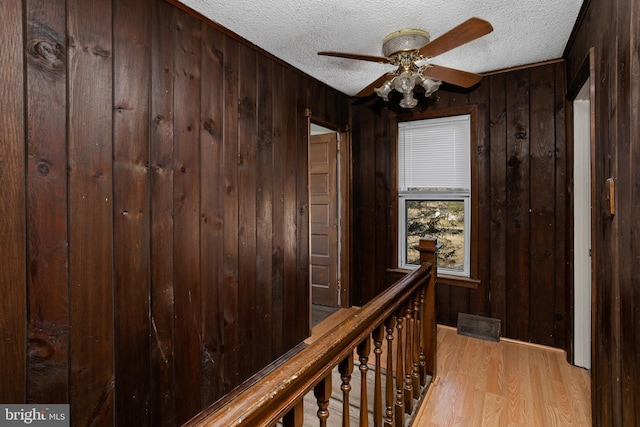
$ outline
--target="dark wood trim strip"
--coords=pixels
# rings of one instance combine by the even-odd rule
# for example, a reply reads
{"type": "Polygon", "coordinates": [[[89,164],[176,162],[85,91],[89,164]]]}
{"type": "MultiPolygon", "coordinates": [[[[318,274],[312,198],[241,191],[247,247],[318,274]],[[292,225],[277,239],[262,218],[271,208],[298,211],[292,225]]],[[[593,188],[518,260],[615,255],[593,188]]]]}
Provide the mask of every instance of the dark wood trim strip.
{"type": "Polygon", "coordinates": [[[591,5],[592,1],[590,0],[583,0],[583,3],[573,26],[572,31],[566,44],[565,49],[562,56],[565,58],[569,55],[569,51],[574,44],[576,38],[582,27],[583,22],[591,5]]]}
{"type": "Polygon", "coordinates": [[[439,275],[437,281],[437,285],[444,285],[452,287],[457,287],[470,289],[477,290],[481,282],[482,281],[474,279],[463,277],[451,276],[447,276],[439,275]]]}
{"type": "Polygon", "coordinates": [[[506,73],[537,67],[563,62],[565,60],[562,58],[554,59],[543,61],[506,68],[496,70],[484,73],[480,73],[484,76],[489,76],[497,74],[506,73]]]}
{"type": "MultiPolygon", "coordinates": [[[[464,277],[460,277],[447,275],[438,275],[436,283],[438,285],[443,285],[447,286],[465,288],[475,290],[477,290],[481,282],[480,280],[472,279],[464,277]]],[[[387,273],[392,280],[398,280],[407,274],[411,273],[411,270],[402,269],[398,268],[391,268],[386,270],[387,273]]]]}
{"type": "Polygon", "coordinates": [[[587,54],[583,60],[575,76],[570,83],[568,87],[567,92],[566,99],[573,102],[586,81],[592,74],[592,63],[595,57],[595,50],[592,46],[587,54]]]}

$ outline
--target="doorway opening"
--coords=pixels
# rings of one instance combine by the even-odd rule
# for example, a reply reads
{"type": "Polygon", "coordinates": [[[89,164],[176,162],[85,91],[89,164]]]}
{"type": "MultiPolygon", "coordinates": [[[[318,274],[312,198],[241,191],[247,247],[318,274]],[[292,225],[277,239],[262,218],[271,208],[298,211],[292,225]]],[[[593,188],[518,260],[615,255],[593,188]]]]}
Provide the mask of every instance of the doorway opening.
{"type": "Polygon", "coordinates": [[[349,307],[349,284],[347,267],[348,245],[348,231],[345,220],[348,216],[348,202],[346,198],[348,158],[347,139],[349,134],[340,131],[326,123],[310,118],[309,125],[308,165],[309,171],[309,275],[312,324],[316,324],[341,307],[349,307]]]}
{"type": "Polygon", "coordinates": [[[309,186],[310,208],[309,214],[310,226],[310,280],[312,304],[328,307],[339,307],[340,303],[339,286],[339,261],[338,226],[339,222],[338,213],[339,190],[338,169],[338,152],[339,136],[337,132],[311,122],[309,142],[309,186]]]}
{"type": "Polygon", "coordinates": [[[587,369],[591,369],[592,327],[592,270],[593,266],[592,251],[592,217],[593,159],[591,99],[591,79],[588,78],[573,101],[574,151],[573,169],[574,213],[574,234],[573,238],[574,258],[574,364],[587,369]]]}

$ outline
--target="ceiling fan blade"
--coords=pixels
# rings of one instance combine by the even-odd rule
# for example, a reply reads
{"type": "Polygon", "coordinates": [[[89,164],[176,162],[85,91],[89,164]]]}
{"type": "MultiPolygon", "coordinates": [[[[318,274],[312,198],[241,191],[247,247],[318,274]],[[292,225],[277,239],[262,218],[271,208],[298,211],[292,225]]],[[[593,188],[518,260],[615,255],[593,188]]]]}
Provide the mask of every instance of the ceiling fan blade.
{"type": "Polygon", "coordinates": [[[396,74],[395,70],[384,74],[370,84],[354,96],[359,97],[365,97],[370,95],[374,93],[374,89],[380,86],[387,80],[392,79],[396,74]]]}
{"type": "Polygon", "coordinates": [[[317,53],[319,55],[330,56],[358,60],[382,63],[389,63],[390,59],[386,57],[382,56],[378,56],[357,54],[338,52],[330,51],[322,51],[317,53]]]}
{"type": "Polygon", "coordinates": [[[466,88],[473,86],[481,80],[482,76],[478,74],[431,64],[431,65],[422,70],[422,74],[428,77],[466,88]]]}
{"type": "Polygon", "coordinates": [[[492,25],[487,21],[481,18],[473,17],[462,23],[419,49],[419,53],[425,57],[434,57],[445,52],[483,36],[493,31],[492,25]]]}

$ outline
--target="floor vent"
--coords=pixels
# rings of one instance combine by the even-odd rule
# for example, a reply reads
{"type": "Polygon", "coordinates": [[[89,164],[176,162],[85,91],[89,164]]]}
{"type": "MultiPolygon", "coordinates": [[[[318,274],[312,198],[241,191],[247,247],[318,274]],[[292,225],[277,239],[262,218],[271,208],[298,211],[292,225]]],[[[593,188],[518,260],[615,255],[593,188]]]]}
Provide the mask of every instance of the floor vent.
{"type": "Polygon", "coordinates": [[[458,334],[495,342],[499,342],[500,340],[501,327],[500,320],[496,319],[463,313],[458,313],[457,332],[458,334]]]}

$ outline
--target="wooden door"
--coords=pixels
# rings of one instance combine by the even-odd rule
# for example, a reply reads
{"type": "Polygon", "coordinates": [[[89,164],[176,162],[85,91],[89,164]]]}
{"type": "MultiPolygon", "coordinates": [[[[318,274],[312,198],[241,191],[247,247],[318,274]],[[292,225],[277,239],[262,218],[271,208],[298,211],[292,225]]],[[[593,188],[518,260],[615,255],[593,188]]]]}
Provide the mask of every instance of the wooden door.
{"type": "Polygon", "coordinates": [[[310,246],[311,253],[310,260],[312,303],[329,306],[338,306],[338,229],[337,152],[337,133],[327,133],[310,136],[309,158],[310,178],[310,246]]]}

